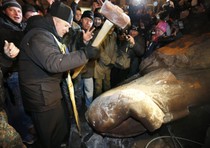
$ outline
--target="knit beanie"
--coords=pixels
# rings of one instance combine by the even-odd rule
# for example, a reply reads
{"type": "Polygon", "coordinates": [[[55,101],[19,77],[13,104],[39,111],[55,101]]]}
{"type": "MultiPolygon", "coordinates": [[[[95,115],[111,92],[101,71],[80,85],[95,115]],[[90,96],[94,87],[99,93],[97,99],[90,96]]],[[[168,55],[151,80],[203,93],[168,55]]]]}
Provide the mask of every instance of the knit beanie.
{"type": "Polygon", "coordinates": [[[104,17],[101,13],[97,12],[95,13],[94,14],[94,18],[97,17],[101,19],[102,20],[104,20],[104,17]]]}
{"type": "Polygon", "coordinates": [[[52,16],[57,17],[67,22],[71,23],[73,19],[73,13],[71,8],[65,4],[61,2],[57,2],[59,1],[55,2],[54,2],[51,7],[49,11],[49,12],[52,16]]]}
{"type": "Polygon", "coordinates": [[[22,6],[22,11],[23,15],[28,12],[38,12],[38,10],[36,10],[36,9],[33,5],[29,4],[26,4],[22,6]]]}
{"type": "Polygon", "coordinates": [[[81,18],[87,17],[91,19],[92,21],[94,18],[94,13],[91,11],[87,10],[85,11],[84,11],[81,18]]]}
{"type": "Polygon", "coordinates": [[[4,10],[9,7],[17,7],[21,9],[22,9],[20,4],[15,0],[3,0],[2,3],[2,10],[4,10]]]}
{"type": "Polygon", "coordinates": [[[155,28],[159,29],[165,33],[167,29],[167,23],[163,21],[159,21],[159,22],[156,26],[155,28]]]}

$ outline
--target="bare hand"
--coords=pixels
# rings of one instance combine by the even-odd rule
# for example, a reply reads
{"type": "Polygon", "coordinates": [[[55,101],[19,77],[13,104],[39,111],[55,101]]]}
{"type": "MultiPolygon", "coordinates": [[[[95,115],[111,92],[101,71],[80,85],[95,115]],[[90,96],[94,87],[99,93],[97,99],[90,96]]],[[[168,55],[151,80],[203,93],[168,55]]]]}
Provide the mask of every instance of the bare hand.
{"type": "Polygon", "coordinates": [[[97,3],[98,1],[100,8],[103,4],[103,1],[101,0],[97,0],[97,3]]]}
{"type": "Polygon", "coordinates": [[[4,52],[7,56],[11,58],[15,58],[18,54],[20,51],[14,44],[15,43],[11,42],[9,43],[6,39],[5,41],[4,48],[4,52]]]}
{"type": "Polygon", "coordinates": [[[83,41],[85,42],[89,42],[93,37],[94,33],[92,32],[96,29],[94,28],[93,27],[90,31],[90,27],[86,32],[83,30],[83,41]]]}
{"type": "Polygon", "coordinates": [[[127,35],[126,38],[126,39],[131,45],[135,45],[135,41],[133,37],[131,35],[127,35]]]}

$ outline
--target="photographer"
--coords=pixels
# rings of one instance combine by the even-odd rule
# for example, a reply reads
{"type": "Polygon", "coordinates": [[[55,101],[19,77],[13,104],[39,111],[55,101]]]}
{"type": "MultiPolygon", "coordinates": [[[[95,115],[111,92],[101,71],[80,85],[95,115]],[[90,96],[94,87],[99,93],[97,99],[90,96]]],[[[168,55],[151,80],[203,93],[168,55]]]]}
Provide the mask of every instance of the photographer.
{"type": "Polygon", "coordinates": [[[141,59],[143,55],[145,52],[145,40],[143,36],[141,34],[139,28],[140,27],[136,25],[132,25],[129,30],[129,35],[130,43],[132,43],[133,47],[128,52],[129,56],[131,60],[131,62],[129,70],[128,77],[130,77],[139,72],[139,65],[141,61],[141,59]]]}
{"type": "Polygon", "coordinates": [[[128,78],[129,73],[132,59],[131,58],[133,54],[133,52],[138,51],[139,47],[133,36],[130,35],[128,30],[117,30],[117,53],[116,60],[112,69],[111,74],[111,86],[113,87],[120,83],[121,82],[128,78]]]}

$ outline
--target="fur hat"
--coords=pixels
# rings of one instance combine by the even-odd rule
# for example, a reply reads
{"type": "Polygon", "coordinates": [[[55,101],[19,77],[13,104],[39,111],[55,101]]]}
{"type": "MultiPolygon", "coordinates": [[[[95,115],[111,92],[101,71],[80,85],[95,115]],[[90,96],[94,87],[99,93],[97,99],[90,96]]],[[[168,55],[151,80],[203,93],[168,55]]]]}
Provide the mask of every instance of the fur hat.
{"type": "Polygon", "coordinates": [[[9,7],[17,7],[21,9],[22,9],[20,4],[15,0],[3,0],[2,3],[2,10],[4,10],[9,7]]]}
{"type": "Polygon", "coordinates": [[[94,18],[94,13],[91,11],[87,10],[85,11],[84,11],[81,18],[87,17],[91,19],[92,21],[94,18]]]}
{"type": "Polygon", "coordinates": [[[51,7],[49,11],[49,12],[52,16],[57,17],[61,19],[70,23],[72,22],[73,18],[73,13],[71,8],[65,4],[61,2],[57,2],[59,1],[55,2],[54,2],[51,7]]]}

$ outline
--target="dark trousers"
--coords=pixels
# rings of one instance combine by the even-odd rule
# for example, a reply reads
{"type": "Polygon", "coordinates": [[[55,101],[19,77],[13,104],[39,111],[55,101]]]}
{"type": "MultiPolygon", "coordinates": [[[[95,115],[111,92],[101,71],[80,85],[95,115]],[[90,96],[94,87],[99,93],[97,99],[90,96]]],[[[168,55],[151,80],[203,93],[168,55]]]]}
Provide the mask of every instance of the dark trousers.
{"type": "Polygon", "coordinates": [[[70,129],[70,123],[67,116],[67,110],[65,105],[63,101],[62,102],[61,104],[60,104],[55,108],[48,111],[42,112],[32,112],[32,118],[34,122],[35,127],[39,138],[43,148],[59,148],[62,143],[67,143],[70,129]]]}

